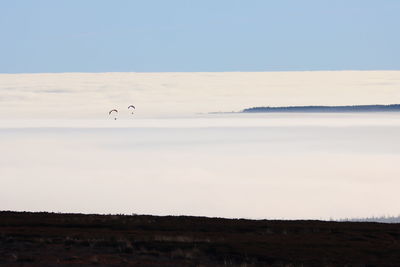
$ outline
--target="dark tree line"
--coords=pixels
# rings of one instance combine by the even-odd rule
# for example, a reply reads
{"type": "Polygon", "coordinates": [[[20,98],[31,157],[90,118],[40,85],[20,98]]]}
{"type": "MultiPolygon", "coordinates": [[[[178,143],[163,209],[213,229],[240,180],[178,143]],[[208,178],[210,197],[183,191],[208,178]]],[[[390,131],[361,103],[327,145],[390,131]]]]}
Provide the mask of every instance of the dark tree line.
{"type": "Polygon", "coordinates": [[[241,112],[247,113],[251,113],[274,112],[393,112],[400,111],[400,104],[393,104],[389,105],[362,105],[340,106],[298,106],[276,107],[254,107],[245,109],[241,112]]]}

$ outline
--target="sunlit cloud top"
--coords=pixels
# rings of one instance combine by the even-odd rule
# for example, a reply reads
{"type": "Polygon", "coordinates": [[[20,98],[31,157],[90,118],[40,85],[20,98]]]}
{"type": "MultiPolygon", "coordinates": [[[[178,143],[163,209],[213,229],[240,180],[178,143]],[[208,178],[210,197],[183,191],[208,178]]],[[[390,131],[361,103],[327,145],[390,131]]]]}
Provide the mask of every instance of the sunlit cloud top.
{"type": "Polygon", "coordinates": [[[104,118],[108,116],[108,111],[114,108],[122,110],[122,116],[130,114],[126,108],[131,104],[136,105],[135,116],[141,117],[164,116],[182,116],[200,113],[240,111],[245,108],[257,106],[323,105],[391,104],[400,102],[400,71],[339,71],[329,72],[321,71],[319,72],[268,72],[248,73],[244,72],[208,73],[73,73],[51,74],[0,74],[0,118],[104,118]]]}

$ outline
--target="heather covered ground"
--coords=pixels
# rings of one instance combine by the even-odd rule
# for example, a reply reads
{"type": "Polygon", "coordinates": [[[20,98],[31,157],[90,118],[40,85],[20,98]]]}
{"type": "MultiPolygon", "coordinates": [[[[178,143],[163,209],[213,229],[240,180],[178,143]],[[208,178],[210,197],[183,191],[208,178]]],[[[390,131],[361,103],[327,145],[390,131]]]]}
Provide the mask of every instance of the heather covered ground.
{"type": "Polygon", "coordinates": [[[9,266],[78,266],[87,265],[110,266],[275,266],[400,266],[400,224],[389,224],[358,222],[296,221],[227,219],[217,218],[179,216],[117,215],[97,215],[11,212],[0,212],[0,265],[9,266]]]}

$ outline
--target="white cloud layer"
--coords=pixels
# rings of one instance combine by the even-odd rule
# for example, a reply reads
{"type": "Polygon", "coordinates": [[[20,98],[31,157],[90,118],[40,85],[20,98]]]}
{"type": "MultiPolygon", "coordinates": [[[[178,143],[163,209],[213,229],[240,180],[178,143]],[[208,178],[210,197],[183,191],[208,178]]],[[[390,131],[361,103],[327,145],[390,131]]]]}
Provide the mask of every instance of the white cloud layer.
{"type": "MultiPolygon", "coordinates": [[[[342,116],[312,116],[304,114],[299,117],[285,120],[293,124],[256,127],[246,127],[237,122],[236,127],[190,127],[198,119],[194,118],[188,127],[155,127],[99,128],[54,127],[0,128],[0,147],[4,156],[0,158],[0,210],[60,211],[65,212],[135,213],[167,215],[201,215],[225,217],[270,218],[328,218],[360,217],[389,214],[396,215],[400,212],[398,205],[400,198],[398,193],[400,170],[397,165],[400,159],[400,144],[397,140],[400,133],[400,115],[396,115],[391,125],[361,125],[357,125],[361,115],[348,119],[354,126],[341,125],[342,116]],[[301,124],[303,118],[318,120],[313,125],[301,124]],[[318,125],[322,118],[326,123],[318,125]]],[[[262,126],[262,121],[281,117],[275,114],[258,120],[262,126]]],[[[386,118],[385,113],[375,116],[376,122],[386,118]]],[[[219,122],[229,121],[229,118],[218,118],[219,122]]],[[[177,119],[164,119],[169,123],[177,119]]]]}
{"type": "Polygon", "coordinates": [[[216,111],[238,111],[246,107],[272,105],[324,105],[383,104],[400,103],[400,71],[341,71],[333,72],[210,73],[103,73],[27,74],[0,74],[0,209],[7,210],[119,213],[175,214],[260,218],[321,218],[366,217],[376,215],[398,215],[399,209],[400,169],[397,164],[400,160],[400,113],[286,114],[195,114],[216,111]],[[120,119],[116,121],[109,118],[108,111],[113,108],[121,109],[120,119]],[[133,103],[137,108],[134,119],[125,120],[131,116],[126,107],[133,103]]]}
{"type": "Polygon", "coordinates": [[[105,118],[109,109],[118,108],[123,111],[121,116],[128,116],[127,106],[133,104],[137,106],[136,116],[141,117],[166,116],[178,116],[219,111],[238,111],[248,107],[259,106],[315,105],[382,104],[400,103],[400,71],[320,71],[316,72],[238,72],[216,73],[68,73],[46,74],[0,74],[0,118],[105,118]]]}

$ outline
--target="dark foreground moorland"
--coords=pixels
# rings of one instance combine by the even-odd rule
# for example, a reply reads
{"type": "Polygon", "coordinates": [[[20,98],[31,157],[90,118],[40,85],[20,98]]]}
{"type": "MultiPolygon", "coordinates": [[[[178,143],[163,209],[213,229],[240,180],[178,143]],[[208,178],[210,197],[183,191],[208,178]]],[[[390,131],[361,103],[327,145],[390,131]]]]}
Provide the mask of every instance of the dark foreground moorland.
{"type": "Polygon", "coordinates": [[[88,265],[107,266],[400,266],[400,224],[387,224],[356,222],[292,221],[227,219],[198,217],[178,217],[170,216],[164,217],[137,215],[132,216],[114,215],[97,215],[9,212],[0,212],[0,266],[84,266],[88,265]]]}

